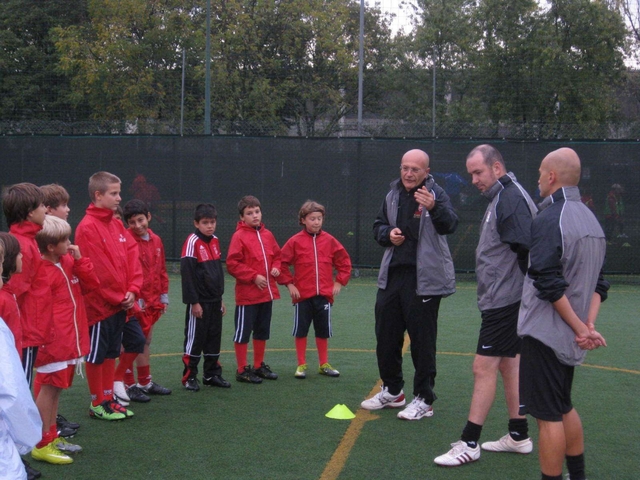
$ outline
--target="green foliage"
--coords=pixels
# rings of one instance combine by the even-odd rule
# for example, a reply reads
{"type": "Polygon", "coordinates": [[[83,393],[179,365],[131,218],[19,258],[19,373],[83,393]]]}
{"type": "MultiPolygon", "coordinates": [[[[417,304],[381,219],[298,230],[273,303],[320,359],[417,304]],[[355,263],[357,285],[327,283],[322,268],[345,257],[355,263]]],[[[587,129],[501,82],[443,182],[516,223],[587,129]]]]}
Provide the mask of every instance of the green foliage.
{"type": "MultiPolygon", "coordinates": [[[[364,108],[368,115],[401,122],[407,136],[412,124],[428,124],[435,112],[438,126],[467,124],[497,133],[501,125],[518,123],[542,136],[556,136],[568,125],[605,125],[619,118],[620,92],[636,91],[625,74],[624,55],[632,56],[640,38],[638,2],[625,1],[556,0],[540,3],[533,0],[416,0],[415,29],[409,34],[392,38],[388,21],[377,7],[365,9],[364,108]]],[[[183,50],[186,56],[184,121],[202,123],[204,109],[206,0],[70,0],[66,1],[4,0],[0,8],[0,120],[40,119],[73,122],[85,120],[128,123],[130,132],[177,133],[181,109],[183,50]]],[[[342,118],[355,116],[358,104],[359,0],[215,0],[211,2],[211,109],[215,132],[236,134],[322,136],[340,133],[342,118]]]]}
{"type": "MultiPolygon", "coordinates": [[[[438,118],[443,121],[537,124],[555,127],[568,123],[604,123],[616,118],[616,89],[624,69],[623,58],[626,30],[620,13],[603,3],[586,0],[553,0],[546,9],[533,0],[458,0],[450,2],[422,0],[423,13],[414,37],[407,38],[400,53],[398,78],[405,78],[408,70],[426,86],[428,73],[435,65],[438,83],[437,92],[438,118]]],[[[409,115],[413,118],[432,116],[429,102],[432,92],[427,88],[417,92],[410,83],[402,92],[410,101],[402,104],[403,111],[412,104],[416,106],[409,115]]],[[[388,110],[395,113],[393,104],[388,110]]]]}
{"type": "Polygon", "coordinates": [[[69,80],[56,69],[59,59],[49,34],[50,27],[65,26],[81,22],[86,18],[86,0],[70,0],[63,2],[43,2],[35,0],[4,0],[0,5],[0,85],[0,118],[16,120],[26,118],[36,118],[74,120],[82,116],[83,104],[77,103],[74,110],[67,102],[70,89],[69,80]]]}

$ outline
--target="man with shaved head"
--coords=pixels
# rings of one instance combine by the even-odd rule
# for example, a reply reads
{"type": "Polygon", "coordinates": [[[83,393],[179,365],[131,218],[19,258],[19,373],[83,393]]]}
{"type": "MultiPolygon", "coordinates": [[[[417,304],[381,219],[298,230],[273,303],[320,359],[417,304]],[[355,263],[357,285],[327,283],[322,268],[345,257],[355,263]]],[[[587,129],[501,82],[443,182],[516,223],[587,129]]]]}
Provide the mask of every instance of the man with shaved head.
{"type": "Polygon", "coordinates": [[[595,322],[601,304],[606,298],[609,285],[602,276],[606,245],[604,233],[592,212],[581,202],[578,187],[581,169],[578,155],[572,149],[562,148],[549,153],[541,163],[539,182],[540,193],[544,200],[540,205],[541,211],[532,223],[531,237],[530,264],[524,285],[518,323],[518,333],[523,339],[520,369],[520,415],[530,414],[537,420],[539,431],[539,458],[543,479],[561,479],[564,460],[566,459],[570,480],[581,480],[585,479],[584,438],[580,417],[572,405],[571,390],[575,366],[582,363],[587,351],[606,345],[605,339],[595,330],[595,322]]]}
{"type": "Polygon", "coordinates": [[[453,233],[459,221],[448,196],[429,173],[429,157],[424,151],[416,149],[405,153],[401,161],[399,179],[394,180],[374,223],[373,230],[376,241],[385,248],[378,279],[378,290],[375,308],[376,353],[382,385],[380,392],[361,403],[361,407],[368,410],[403,407],[406,402],[403,390],[402,351],[405,330],[410,335],[411,355],[415,369],[413,388],[414,400],[397,417],[406,420],[419,420],[433,415],[432,405],[435,399],[437,317],[441,298],[455,292],[455,277],[453,263],[445,235],[453,233]]]}

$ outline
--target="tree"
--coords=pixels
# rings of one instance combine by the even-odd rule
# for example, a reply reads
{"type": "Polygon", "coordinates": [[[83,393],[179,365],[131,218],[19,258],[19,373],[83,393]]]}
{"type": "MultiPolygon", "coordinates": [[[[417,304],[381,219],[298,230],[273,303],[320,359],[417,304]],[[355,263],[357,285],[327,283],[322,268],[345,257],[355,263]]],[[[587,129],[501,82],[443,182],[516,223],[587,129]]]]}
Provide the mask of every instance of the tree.
{"type": "MultiPolygon", "coordinates": [[[[143,2],[135,0],[89,0],[88,9],[90,20],[87,24],[55,28],[54,32],[60,59],[59,69],[71,79],[72,90],[71,99],[77,103],[88,102],[94,119],[148,120],[176,119],[180,102],[181,63],[182,49],[193,45],[193,30],[198,28],[201,16],[196,8],[189,8],[181,0],[150,0],[143,2]]],[[[191,97],[187,102],[194,103],[191,97]]]]}
{"type": "Polygon", "coordinates": [[[70,89],[69,81],[56,68],[59,59],[49,32],[52,27],[82,24],[87,19],[86,0],[69,0],[65,2],[42,2],[34,0],[6,0],[0,3],[0,93],[0,117],[7,119],[55,119],[68,121],[80,119],[86,116],[85,105],[79,104],[73,110],[66,100],[70,89]]]}

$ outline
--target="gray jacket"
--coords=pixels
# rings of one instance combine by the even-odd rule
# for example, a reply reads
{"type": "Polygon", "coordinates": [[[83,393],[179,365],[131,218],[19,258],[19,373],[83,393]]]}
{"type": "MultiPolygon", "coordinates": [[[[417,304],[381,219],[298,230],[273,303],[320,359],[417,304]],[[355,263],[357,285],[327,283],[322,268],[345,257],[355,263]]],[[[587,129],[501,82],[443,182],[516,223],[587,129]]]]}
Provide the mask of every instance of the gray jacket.
{"type": "Polygon", "coordinates": [[[582,321],[586,322],[592,296],[596,292],[605,301],[609,285],[601,276],[605,256],[606,242],[602,228],[593,214],[580,200],[578,187],[563,187],[545,199],[540,206],[541,210],[532,223],[530,265],[524,284],[518,324],[518,335],[534,337],[552,349],[561,363],[571,366],[582,364],[587,351],[578,348],[573,330],[567,325],[554,308],[553,303],[566,295],[574,311],[582,321]]]}
{"type": "Polygon", "coordinates": [[[490,200],[483,218],[479,242],[476,251],[476,266],[478,306],[481,311],[508,306],[520,301],[530,245],[531,223],[537,211],[535,204],[522,186],[518,183],[514,174],[510,172],[499,179],[482,195],[490,200]]]}
{"type": "MultiPolygon", "coordinates": [[[[435,197],[436,205],[430,212],[423,208],[420,219],[419,236],[416,255],[417,287],[416,296],[447,296],[455,293],[455,275],[453,263],[445,235],[455,232],[458,222],[458,218],[447,194],[440,186],[436,184],[432,176],[428,175],[425,181],[425,186],[435,197]]],[[[390,243],[389,236],[390,231],[395,228],[399,195],[399,189],[403,187],[399,178],[390,184],[391,189],[387,195],[374,225],[374,229],[378,243],[386,247],[381,263],[378,279],[378,288],[385,289],[387,285],[389,266],[395,247],[390,243]]]]}

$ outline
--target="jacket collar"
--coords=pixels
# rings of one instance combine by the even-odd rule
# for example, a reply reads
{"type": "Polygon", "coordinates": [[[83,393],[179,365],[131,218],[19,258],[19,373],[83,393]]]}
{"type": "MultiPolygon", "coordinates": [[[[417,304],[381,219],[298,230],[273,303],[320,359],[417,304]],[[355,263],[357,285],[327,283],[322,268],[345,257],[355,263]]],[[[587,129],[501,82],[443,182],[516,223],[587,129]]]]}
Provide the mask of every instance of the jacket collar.
{"type": "Polygon", "coordinates": [[[17,233],[31,238],[35,238],[36,234],[43,228],[42,226],[30,221],[25,220],[16,224],[11,225],[10,230],[11,233],[17,233]]]}
{"type": "Polygon", "coordinates": [[[97,207],[95,204],[91,203],[86,210],[86,214],[91,216],[103,222],[108,223],[113,219],[113,211],[109,209],[97,207]]]}
{"type": "Polygon", "coordinates": [[[569,201],[580,201],[580,194],[578,186],[569,186],[567,187],[563,187],[557,190],[551,195],[545,198],[539,205],[539,209],[542,211],[550,205],[564,200],[569,201]]]}
{"type": "Polygon", "coordinates": [[[214,238],[213,234],[212,236],[207,236],[205,235],[196,228],[195,231],[195,235],[204,242],[208,244],[214,238]]]}
{"type": "Polygon", "coordinates": [[[237,222],[236,230],[246,230],[253,231],[262,230],[264,227],[264,223],[261,222],[259,227],[255,228],[247,225],[244,221],[241,220],[237,222]]]}
{"type": "Polygon", "coordinates": [[[508,172],[508,173],[499,178],[489,189],[480,194],[489,200],[492,200],[495,196],[510,184],[518,180],[512,172],[508,172]]]}

